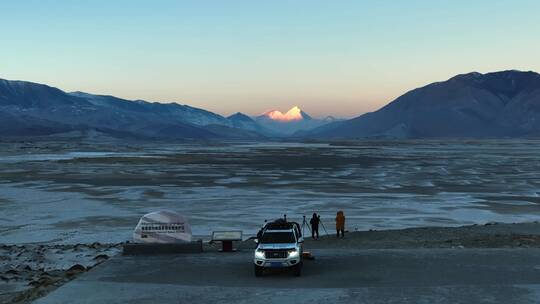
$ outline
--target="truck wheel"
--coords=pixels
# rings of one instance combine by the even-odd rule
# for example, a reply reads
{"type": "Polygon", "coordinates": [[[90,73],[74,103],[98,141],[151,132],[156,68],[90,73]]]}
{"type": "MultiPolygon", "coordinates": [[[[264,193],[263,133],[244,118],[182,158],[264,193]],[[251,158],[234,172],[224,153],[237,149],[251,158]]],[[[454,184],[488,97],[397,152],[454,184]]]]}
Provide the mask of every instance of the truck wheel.
{"type": "Polygon", "coordinates": [[[262,276],[263,272],[263,268],[259,266],[255,265],[254,266],[254,273],[256,277],[258,277],[262,276]]]}
{"type": "Polygon", "coordinates": [[[294,276],[298,277],[301,276],[302,264],[303,263],[300,263],[296,265],[293,268],[293,272],[294,276]]]}

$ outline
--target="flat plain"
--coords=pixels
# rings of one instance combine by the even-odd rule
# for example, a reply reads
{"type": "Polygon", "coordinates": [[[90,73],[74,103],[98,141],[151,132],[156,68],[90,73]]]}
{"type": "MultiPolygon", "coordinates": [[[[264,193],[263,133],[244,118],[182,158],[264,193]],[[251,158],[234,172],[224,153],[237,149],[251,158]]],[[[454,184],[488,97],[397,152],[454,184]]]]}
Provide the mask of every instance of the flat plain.
{"type": "Polygon", "coordinates": [[[116,243],[129,240],[133,228],[142,214],[161,209],[172,209],[189,217],[195,235],[206,236],[215,229],[239,229],[250,235],[255,233],[265,219],[274,219],[285,214],[296,221],[313,212],[320,213],[326,228],[333,231],[335,211],[343,210],[347,218],[347,229],[351,231],[395,229],[428,226],[456,226],[494,222],[528,222],[540,219],[540,141],[529,140],[393,141],[374,140],[339,142],[232,142],[208,143],[53,141],[24,142],[20,141],[3,141],[0,146],[0,242],[5,244],[28,243],[116,243]]]}

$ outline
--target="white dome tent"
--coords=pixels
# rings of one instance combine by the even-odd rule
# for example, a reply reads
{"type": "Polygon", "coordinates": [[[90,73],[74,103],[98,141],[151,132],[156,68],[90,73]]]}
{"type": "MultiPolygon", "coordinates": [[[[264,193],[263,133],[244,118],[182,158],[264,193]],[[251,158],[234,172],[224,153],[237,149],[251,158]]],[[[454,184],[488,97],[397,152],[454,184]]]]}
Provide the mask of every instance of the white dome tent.
{"type": "Polygon", "coordinates": [[[133,240],[137,243],[180,243],[191,242],[192,238],[192,233],[190,225],[185,217],[173,211],[167,210],[160,211],[152,212],[141,217],[133,233],[133,240]]]}

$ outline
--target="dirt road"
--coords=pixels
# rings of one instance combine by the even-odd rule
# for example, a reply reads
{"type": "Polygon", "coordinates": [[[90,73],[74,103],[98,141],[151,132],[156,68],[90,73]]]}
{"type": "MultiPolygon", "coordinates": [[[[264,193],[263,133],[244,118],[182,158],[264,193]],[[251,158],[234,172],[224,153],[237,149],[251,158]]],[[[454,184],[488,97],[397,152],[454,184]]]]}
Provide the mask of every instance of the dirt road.
{"type": "Polygon", "coordinates": [[[254,278],[251,260],[251,252],[247,250],[230,254],[212,252],[195,255],[119,257],[110,260],[37,301],[41,304],[52,303],[219,303],[227,302],[232,303],[540,303],[540,248],[508,249],[454,249],[373,249],[369,250],[349,249],[315,249],[316,260],[306,261],[302,277],[297,278],[288,273],[268,273],[262,278],[254,278]]]}

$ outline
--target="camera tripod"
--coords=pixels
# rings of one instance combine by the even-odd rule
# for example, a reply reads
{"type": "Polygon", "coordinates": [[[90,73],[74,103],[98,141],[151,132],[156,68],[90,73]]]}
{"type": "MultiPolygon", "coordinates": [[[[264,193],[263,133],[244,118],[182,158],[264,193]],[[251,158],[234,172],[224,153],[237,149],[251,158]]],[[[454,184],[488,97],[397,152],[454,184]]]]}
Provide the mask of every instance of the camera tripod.
{"type": "Polygon", "coordinates": [[[310,233],[312,233],[310,225],[308,224],[306,220],[306,216],[304,215],[303,214],[302,230],[302,236],[304,236],[304,227],[305,229],[306,225],[310,233]]]}

